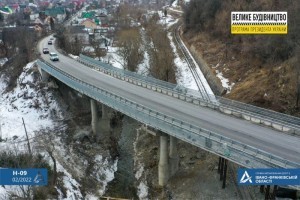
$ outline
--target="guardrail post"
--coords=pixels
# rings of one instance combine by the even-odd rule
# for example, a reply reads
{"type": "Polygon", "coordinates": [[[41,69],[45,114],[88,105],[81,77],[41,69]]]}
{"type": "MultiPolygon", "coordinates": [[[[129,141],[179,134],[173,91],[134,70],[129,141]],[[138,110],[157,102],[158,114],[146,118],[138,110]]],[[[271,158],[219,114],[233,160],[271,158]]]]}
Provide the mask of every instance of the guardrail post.
{"type": "Polygon", "coordinates": [[[177,138],[176,138],[172,136],[170,136],[170,144],[169,155],[170,171],[170,176],[172,176],[177,172],[179,163],[179,158],[177,148],[177,138]]]}
{"type": "Polygon", "coordinates": [[[161,132],[160,139],[160,153],[158,171],[159,169],[158,173],[159,185],[161,186],[165,186],[167,183],[169,176],[169,172],[168,155],[168,139],[166,134],[162,133],[161,132]]]}
{"type": "Polygon", "coordinates": [[[92,118],[91,122],[92,130],[95,137],[97,133],[97,127],[98,117],[97,108],[96,101],[94,99],[90,99],[91,107],[91,112],[92,118]]]}

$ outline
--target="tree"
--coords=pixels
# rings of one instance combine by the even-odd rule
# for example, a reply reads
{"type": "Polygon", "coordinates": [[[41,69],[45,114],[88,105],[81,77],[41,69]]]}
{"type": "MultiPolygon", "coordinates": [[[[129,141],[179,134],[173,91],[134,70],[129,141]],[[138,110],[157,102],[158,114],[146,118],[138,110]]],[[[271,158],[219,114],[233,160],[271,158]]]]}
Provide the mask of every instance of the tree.
{"type": "Polygon", "coordinates": [[[99,58],[100,60],[100,58],[105,56],[106,55],[106,51],[102,48],[101,47],[102,41],[100,40],[96,40],[95,38],[91,40],[91,44],[94,49],[95,56],[99,58]]]}
{"type": "Polygon", "coordinates": [[[129,28],[131,29],[126,29],[119,32],[117,36],[120,44],[120,46],[118,50],[118,54],[123,58],[124,62],[124,68],[130,71],[135,71],[137,70],[137,66],[140,64],[143,59],[143,52],[141,48],[141,41],[142,41],[139,33],[139,29],[135,28],[129,28]]]}
{"type": "Polygon", "coordinates": [[[147,26],[147,33],[150,41],[149,44],[148,51],[149,49],[150,61],[150,73],[153,77],[169,82],[176,83],[176,79],[175,72],[176,71],[174,63],[174,55],[172,49],[170,45],[170,41],[167,35],[167,34],[162,26],[155,23],[153,23],[147,26]]]}
{"type": "Polygon", "coordinates": [[[50,184],[53,188],[56,184],[58,175],[57,172],[57,165],[56,160],[54,156],[55,147],[54,143],[54,139],[55,135],[51,131],[47,129],[43,129],[43,130],[36,134],[35,141],[35,148],[37,148],[46,151],[49,155],[53,163],[53,173],[52,180],[50,184]]]}

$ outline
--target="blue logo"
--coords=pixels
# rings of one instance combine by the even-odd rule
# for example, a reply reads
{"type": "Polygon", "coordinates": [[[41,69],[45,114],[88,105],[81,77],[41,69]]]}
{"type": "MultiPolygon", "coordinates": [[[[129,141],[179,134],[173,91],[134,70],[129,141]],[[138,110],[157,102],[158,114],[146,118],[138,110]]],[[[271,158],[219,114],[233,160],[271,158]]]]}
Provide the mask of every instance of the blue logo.
{"type": "Polygon", "coordinates": [[[48,174],[47,169],[43,168],[35,168],[25,169],[5,168],[1,168],[0,171],[0,185],[47,185],[48,183],[48,174]]]}
{"type": "Polygon", "coordinates": [[[272,169],[238,169],[238,184],[241,185],[300,185],[300,169],[276,169],[270,168],[272,169]]]}

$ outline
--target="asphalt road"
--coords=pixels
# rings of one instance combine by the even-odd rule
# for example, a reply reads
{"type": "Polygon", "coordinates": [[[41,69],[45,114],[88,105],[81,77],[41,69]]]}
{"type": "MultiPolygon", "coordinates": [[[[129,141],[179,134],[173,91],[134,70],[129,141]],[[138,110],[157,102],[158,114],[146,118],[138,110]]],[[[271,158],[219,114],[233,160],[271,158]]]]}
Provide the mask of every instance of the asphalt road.
{"type": "Polygon", "coordinates": [[[251,123],[251,122],[226,115],[219,112],[204,107],[200,107],[169,96],[158,93],[151,90],[140,87],[118,79],[114,78],[85,66],[72,59],[61,54],[55,50],[54,45],[49,45],[47,44],[49,37],[42,40],[39,44],[40,52],[43,47],[48,47],[51,52],[55,52],[59,55],[60,61],[56,62],[50,61],[49,56],[50,55],[41,53],[42,58],[64,71],[88,83],[104,89],[111,92],[152,109],[183,121],[188,122],[197,126],[241,142],[276,155],[293,162],[300,163],[300,138],[282,133],[278,131],[251,123]]]}

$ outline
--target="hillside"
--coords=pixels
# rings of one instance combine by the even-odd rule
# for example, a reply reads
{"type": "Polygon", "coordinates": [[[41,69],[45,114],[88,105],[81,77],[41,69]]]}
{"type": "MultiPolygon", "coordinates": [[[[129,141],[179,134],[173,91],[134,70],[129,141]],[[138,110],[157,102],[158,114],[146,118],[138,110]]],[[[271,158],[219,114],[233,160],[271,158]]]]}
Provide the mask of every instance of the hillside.
{"type": "Polygon", "coordinates": [[[188,44],[194,46],[198,52],[204,59],[211,68],[212,73],[223,76],[229,80],[228,85],[234,86],[230,89],[225,96],[229,98],[249,103],[278,111],[295,115],[300,115],[299,109],[297,105],[298,78],[300,61],[299,56],[299,52],[300,36],[296,34],[299,30],[300,18],[300,13],[296,12],[300,7],[300,1],[283,1],[262,0],[252,1],[246,0],[238,1],[232,0],[226,1],[216,0],[210,1],[198,0],[194,0],[186,7],[184,19],[185,22],[184,35],[188,44]],[[231,35],[230,30],[230,11],[288,11],[288,35],[231,35]]]}

